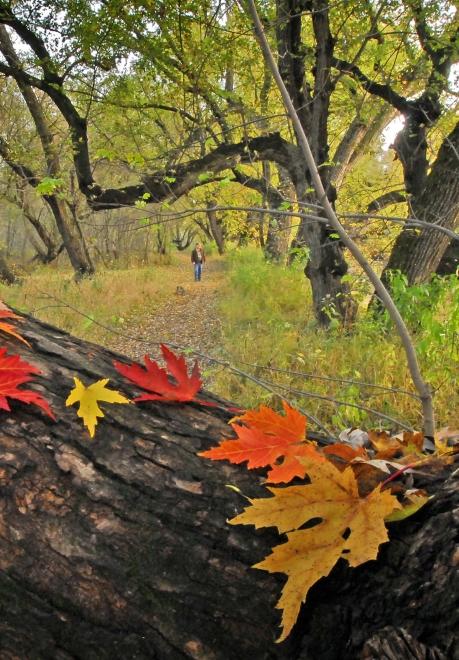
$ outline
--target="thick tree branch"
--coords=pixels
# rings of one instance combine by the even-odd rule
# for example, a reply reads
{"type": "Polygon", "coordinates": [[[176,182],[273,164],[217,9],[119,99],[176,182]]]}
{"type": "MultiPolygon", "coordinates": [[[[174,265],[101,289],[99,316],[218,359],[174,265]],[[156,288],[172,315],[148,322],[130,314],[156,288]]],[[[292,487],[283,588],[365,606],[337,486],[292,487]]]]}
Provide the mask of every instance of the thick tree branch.
{"type": "Polygon", "coordinates": [[[88,197],[88,202],[94,210],[113,208],[125,205],[132,205],[145,194],[149,194],[149,202],[157,203],[167,199],[177,198],[204,182],[200,179],[200,175],[207,172],[214,175],[227,169],[231,169],[240,163],[250,163],[261,160],[272,160],[291,170],[298,158],[298,148],[284,140],[277,132],[269,135],[257,137],[235,144],[223,144],[204,157],[181,164],[172,169],[145,175],[142,183],[120,188],[108,188],[88,197]]]}
{"type": "Polygon", "coordinates": [[[393,90],[390,85],[378,83],[368,78],[356,64],[353,64],[339,58],[332,57],[332,66],[344,73],[347,73],[360,82],[364,89],[370,93],[379,97],[390,104],[402,113],[406,113],[409,109],[410,105],[408,100],[393,90]]]}
{"type": "Polygon", "coordinates": [[[381,210],[385,208],[390,205],[399,203],[406,202],[406,194],[404,190],[396,190],[388,192],[381,195],[375,199],[368,205],[367,210],[370,213],[381,210]]]}
{"type": "Polygon", "coordinates": [[[53,84],[62,85],[62,77],[57,74],[57,68],[42,39],[25,25],[22,21],[15,16],[11,10],[11,6],[4,1],[0,0],[0,23],[11,27],[24,42],[28,44],[38,58],[38,62],[43,71],[45,81],[49,84],[53,84]]]}

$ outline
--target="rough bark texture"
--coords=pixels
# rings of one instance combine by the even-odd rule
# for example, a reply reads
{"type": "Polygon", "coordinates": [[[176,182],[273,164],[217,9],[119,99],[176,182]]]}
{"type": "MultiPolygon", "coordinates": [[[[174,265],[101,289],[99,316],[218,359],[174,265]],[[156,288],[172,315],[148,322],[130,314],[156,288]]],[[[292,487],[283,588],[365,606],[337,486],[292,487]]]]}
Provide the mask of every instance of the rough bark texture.
{"type": "MultiPolygon", "coordinates": [[[[328,128],[329,108],[334,85],[331,73],[334,43],[330,28],[328,3],[324,0],[297,3],[292,0],[276,0],[277,20],[276,32],[279,70],[307,137],[329,200],[333,203],[336,199],[336,191],[331,182],[332,168],[327,164],[329,159],[328,128]],[[302,12],[312,10],[311,20],[316,44],[313,62],[307,62],[308,51],[302,41],[302,12]],[[314,79],[313,87],[309,84],[305,75],[307,63],[309,66],[314,79]]],[[[302,219],[295,239],[292,244],[293,248],[308,246],[309,258],[305,273],[311,283],[315,317],[321,326],[328,326],[332,317],[338,317],[345,323],[353,321],[356,311],[356,306],[351,299],[349,286],[341,281],[348,268],[341,242],[329,237],[333,232],[323,224],[302,219]]],[[[311,195],[311,177],[302,156],[298,154],[295,168],[290,164],[289,173],[295,188],[298,202],[317,202],[315,195],[311,195]]]]}
{"type": "MultiPolygon", "coordinates": [[[[437,158],[427,179],[423,194],[418,198],[412,200],[412,211],[415,216],[422,220],[454,230],[459,216],[459,162],[458,158],[459,142],[459,122],[450,134],[444,141],[441,147],[437,158]]],[[[391,270],[399,270],[406,275],[410,284],[425,281],[436,271],[447,248],[450,240],[446,235],[434,229],[426,229],[421,232],[407,229],[400,232],[382,276],[387,282],[388,274],[391,270]]]]}
{"type": "Polygon", "coordinates": [[[225,485],[234,483],[247,495],[261,495],[260,476],[226,464],[208,462],[195,455],[227,432],[228,413],[219,408],[203,408],[194,404],[178,406],[155,403],[127,406],[107,405],[95,439],[91,442],[74,410],[63,405],[75,374],[87,383],[110,376],[110,385],[132,395],[133,391],[112,368],[113,353],[78,340],[54,328],[28,320],[23,329],[34,350],[11,343],[7,345],[43,370],[35,385],[50,401],[59,420],[55,424],[32,408],[15,402],[11,414],[0,410],[0,655],[2,659],[72,658],[97,659],[134,658],[230,660],[251,659],[353,660],[357,658],[453,658],[457,644],[455,596],[454,511],[458,497],[452,478],[443,484],[430,504],[414,518],[393,526],[391,543],[384,547],[379,560],[352,571],[342,563],[313,589],[292,637],[281,645],[274,644],[280,615],[274,609],[283,578],[248,569],[278,540],[274,533],[226,525],[226,519],[242,509],[245,501],[225,485]]]}

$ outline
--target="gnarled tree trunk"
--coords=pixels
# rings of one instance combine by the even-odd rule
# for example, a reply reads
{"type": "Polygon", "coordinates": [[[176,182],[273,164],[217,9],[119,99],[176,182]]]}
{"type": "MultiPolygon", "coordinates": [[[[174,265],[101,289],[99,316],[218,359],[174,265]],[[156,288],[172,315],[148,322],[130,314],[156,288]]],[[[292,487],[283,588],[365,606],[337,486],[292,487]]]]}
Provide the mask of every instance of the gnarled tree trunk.
{"type": "Polygon", "coordinates": [[[283,578],[249,569],[278,539],[272,532],[226,525],[226,520],[242,509],[246,501],[225,486],[234,483],[248,496],[261,495],[260,476],[221,462],[213,463],[195,455],[228,431],[229,413],[220,408],[152,403],[106,407],[94,440],[90,440],[74,410],[64,405],[75,374],[86,384],[107,376],[111,386],[132,395],[134,391],[112,367],[113,353],[74,338],[50,326],[27,319],[22,328],[33,349],[7,341],[8,347],[43,370],[35,385],[48,398],[58,418],[56,424],[32,407],[12,401],[12,413],[0,410],[0,658],[100,659],[133,658],[230,660],[251,659],[354,660],[360,658],[451,658],[457,646],[455,595],[454,510],[459,495],[452,481],[443,484],[432,501],[415,517],[393,526],[391,543],[385,546],[378,560],[351,571],[342,563],[313,588],[294,632],[283,645],[274,644],[280,615],[274,608],[283,578]]]}
{"type": "MultiPolygon", "coordinates": [[[[411,214],[424,221],[454,230],[459,217],[459,122],[444,141],[421,194],[412,198],[411,205],[411,214]]],[[[445,234],[435,229],[428,228],[421,230],[404,229],[399,235],[383,273],[383,280],[387,282],[388,274],[391,270],[399,270],[406,275],[410,284],[426,281],[436,271],[451,240],[445,234]]]]}

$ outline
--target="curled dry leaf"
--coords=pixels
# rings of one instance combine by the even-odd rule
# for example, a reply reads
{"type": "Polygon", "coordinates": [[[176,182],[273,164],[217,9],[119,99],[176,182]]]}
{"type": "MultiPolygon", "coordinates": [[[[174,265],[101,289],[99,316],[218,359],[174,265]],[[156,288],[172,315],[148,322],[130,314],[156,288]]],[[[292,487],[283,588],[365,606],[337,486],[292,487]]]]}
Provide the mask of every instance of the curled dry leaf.
{"type": "Polygon", "coordinates": [[[404,432],[400,435],[394,436],[389,435],[386,431],[375,431],[373,430],[368,432],[369,440],[371,445],[376,452],[375,458],[386,459],[390,459],[406,455],[419,455],[423,453],[424,437],[421,432],[404,432]]]}

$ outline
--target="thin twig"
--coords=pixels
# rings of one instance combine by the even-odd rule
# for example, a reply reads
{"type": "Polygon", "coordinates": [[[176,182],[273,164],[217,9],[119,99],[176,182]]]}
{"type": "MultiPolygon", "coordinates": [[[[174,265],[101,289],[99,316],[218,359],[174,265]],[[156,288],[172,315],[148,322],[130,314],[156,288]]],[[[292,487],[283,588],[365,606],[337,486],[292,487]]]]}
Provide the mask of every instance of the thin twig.
{"type": "MultiPolygon", "coordinates": [[[[413,428],[407,424],[395,418],[380,412],[375,409],[360,404],[343,401],[328,395],[323,395],[312,392],[300,390],[279,384],[275,384],[275,386],[285,391],[287,391],[293,394],[309,398],[313,398],[330,402],[338,406],[343,406],[355,408],[372,414],[378,417],[394,423],[396,426],[412,432],[413,428]]],[[[260,380],[263,383],[269,383],[269,381],[260,380]]]]}
{"type": "Polygon", "coordinates": [[[293,376],[298,376],[311,379],[343,383],[378,389],[387,392],[407,395],[419,401],[419,396],[412,392],[399,388],[388,387],[373,383],[338,377],[324,376],[307,372],[301,372],[278,368],[274,367],[264,366],[239,360],[235,360],[238,364],[242,364],[250,367],[293,376]]]}

